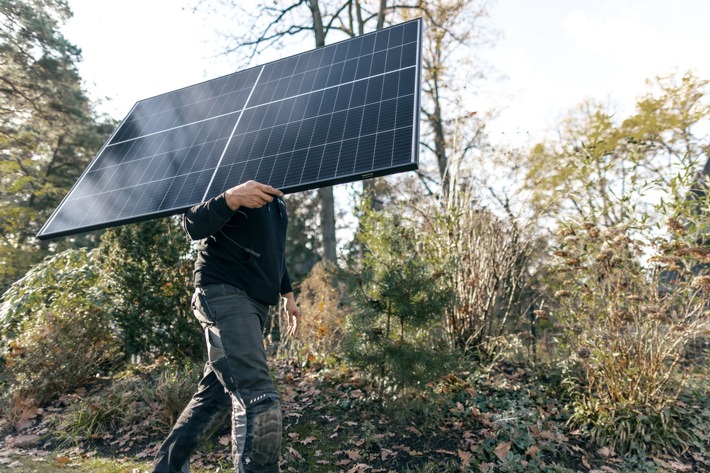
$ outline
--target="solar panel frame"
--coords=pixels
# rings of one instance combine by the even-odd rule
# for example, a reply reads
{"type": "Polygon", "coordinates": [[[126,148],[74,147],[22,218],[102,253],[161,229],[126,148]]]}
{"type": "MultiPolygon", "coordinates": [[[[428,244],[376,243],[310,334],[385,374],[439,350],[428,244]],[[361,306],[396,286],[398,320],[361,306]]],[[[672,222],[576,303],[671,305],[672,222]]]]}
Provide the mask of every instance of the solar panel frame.
{"type": "Polygon", "coordinates": [[[273,185],[286,194],[417,169],[418,163],[422,21],[418,19],[196,84],[136,102],[36,236],[42,240],[178,214],[242,182],[253,179],[273,185]],[[95,207],[110,215],[108,219],[84,223],[88,216],[96,217],[95,207]],[[67,221],[80,223],[66,226],[60,224],[67,221]],[[353,158],[341,162],[341,156],[353,158]]]}

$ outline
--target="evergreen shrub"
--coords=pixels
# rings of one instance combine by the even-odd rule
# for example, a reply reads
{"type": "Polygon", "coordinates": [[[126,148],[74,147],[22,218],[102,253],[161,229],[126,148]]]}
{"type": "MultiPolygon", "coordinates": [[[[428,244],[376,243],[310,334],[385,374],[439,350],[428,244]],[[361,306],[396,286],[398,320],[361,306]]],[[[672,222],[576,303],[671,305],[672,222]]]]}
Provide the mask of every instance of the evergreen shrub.
{"type": "Polygon", "coordinates": [[[358,263],[352,262],[344,277],[347,282],[349,310],[343,347],[346,355],[356,365],[369,371],[379,385],[380,395],[386,392],[395,397],[410,388],[420,387],[446,373],[450,365],[450,351],[443,328],[446,313],[453,302],[452,293],[438,268],[428,259],[417,242],[416,223],[403,217],[400,212],[366,210],[361,220],[361,230],[358,237],[364,248],[363,256],[358,263]]]}
{"type": "Polygon", "coordinates": [[[3,375],[5,386],[3,399],[6,413],[14,418],[31,414],[34,408],[42,405],[54,396],[76,388],[93,376],[111,368],[120,356],[119,344],[113,327],[104,310],[106,301],[99,287],[95,251],[68,250],[46,260],[32,269],[3,295],[0,316],[3,356],[5,363],[3,375]]]}

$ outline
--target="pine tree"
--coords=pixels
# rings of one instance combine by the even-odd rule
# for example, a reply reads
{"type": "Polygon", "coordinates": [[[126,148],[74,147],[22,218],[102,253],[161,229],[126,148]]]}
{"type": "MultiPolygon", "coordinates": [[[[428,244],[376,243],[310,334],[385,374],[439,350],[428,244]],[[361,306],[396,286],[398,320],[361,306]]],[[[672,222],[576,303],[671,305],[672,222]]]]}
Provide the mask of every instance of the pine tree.
{"type": "Polygon", "coordinates": [[[81,59],[80,50],[65,39],[58,28],[71,17],[71,11],[64,0],[0,0],[0,173],[2,177],[0,184],[0,292],[4,290],[47,254],[71,247],[91,245],[92,241],[88,237],[65,239],[50,244],[37,241],[35,235],[98,149],[113,126],[109,123],[100,123],[93,114],[90,102],[83,89],[76,65],[81,59]]]}

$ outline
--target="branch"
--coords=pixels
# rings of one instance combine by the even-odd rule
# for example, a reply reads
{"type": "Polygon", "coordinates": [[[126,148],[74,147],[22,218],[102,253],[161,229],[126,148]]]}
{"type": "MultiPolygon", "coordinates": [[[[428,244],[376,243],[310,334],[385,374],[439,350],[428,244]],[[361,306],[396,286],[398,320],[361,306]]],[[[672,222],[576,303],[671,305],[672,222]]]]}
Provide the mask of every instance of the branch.
{"type": "Polygon", "coordinates": [[[309,28],[305,27],[292,26],[287,30],[283,32],[279,32],[269,35],[270,30],[281,22],[285,16],[300,6],[305,4],[305,0],[297,0],[297,2],[281,10],[273,8],[267,6],[263,8],[262,12],[272,12],[277,13],[277,17],[272,20],[255,40],[238,43],[237,47],[226,52],[233,52],[240,47],[249,46],[254,46],[252,52],[249,56],[250,60],[254,58],[259,51],[259,45],[266,42],[271,42],[269,46],[273,45],[276,40],[284,36],[295,34],[309,28]],[[297,31],[293,31],[293,28],[297,28],[297,31]]]}

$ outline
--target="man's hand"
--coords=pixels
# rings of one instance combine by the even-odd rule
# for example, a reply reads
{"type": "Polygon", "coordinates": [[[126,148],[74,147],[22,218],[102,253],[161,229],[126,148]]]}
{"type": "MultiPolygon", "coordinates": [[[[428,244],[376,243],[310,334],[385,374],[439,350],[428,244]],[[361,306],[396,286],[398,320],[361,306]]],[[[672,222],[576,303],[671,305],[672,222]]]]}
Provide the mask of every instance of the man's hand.
{"type": "Polygon", "coordinates": [[[300,323],[301,311],[295,300],[294,294],[291,292],[282,296],[285,302],[284,309],[286,313],[288,324],[286,330],[286,337],[293,336],[296,332],[300,323]]]}
{"type": "Polygon", "coordinates": [[[259,208],[268,203],[273,201],[274,196],[280,197],[284,194],[276,188],[251,180],[229,189],[225,192],[225,196],[227,204],[232,210],[236,210],[241,207],[254,208],[259,208]]]}

